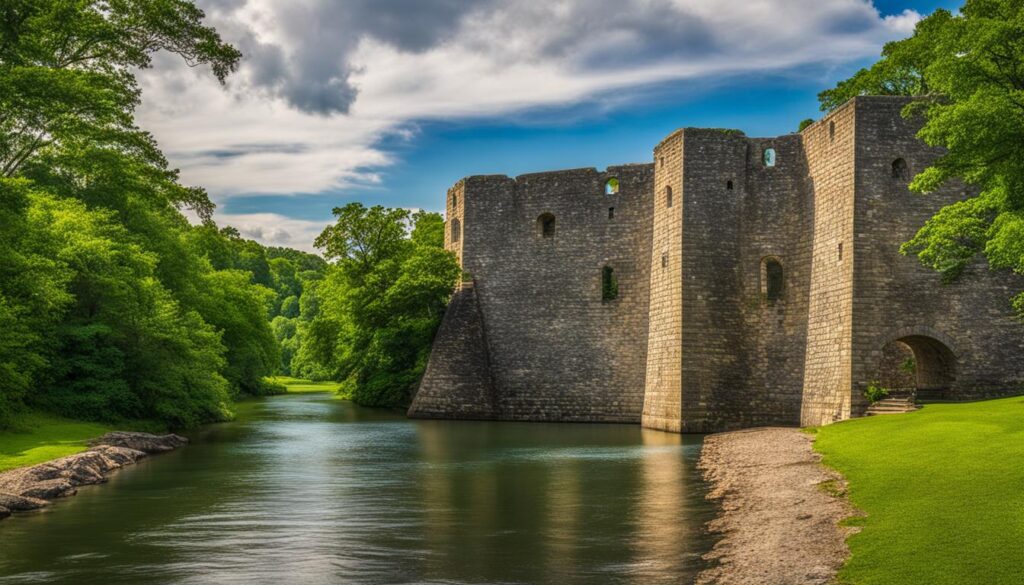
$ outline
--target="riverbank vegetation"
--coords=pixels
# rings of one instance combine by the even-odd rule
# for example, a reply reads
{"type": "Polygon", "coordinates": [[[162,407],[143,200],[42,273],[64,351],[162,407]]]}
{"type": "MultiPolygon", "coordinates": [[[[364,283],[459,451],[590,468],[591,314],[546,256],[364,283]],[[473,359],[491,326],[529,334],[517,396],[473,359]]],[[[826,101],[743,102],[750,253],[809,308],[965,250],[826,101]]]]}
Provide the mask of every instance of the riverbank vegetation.
{"type": "Polygon", "coordinates": [[[275,376],[270,379],[271,383],[279,384],[285,387],[287,393],[291,394],[314,393],[331,393],[337,395],[344,396],[340,392],[342,384],[331,381],[314,381],[295,378],[284,376],[275,376]]]}
{"type": "MultiPolygon", "coordinates": [[[[957,14],[940,9],[919,22],[912,37],[886,44],[881,60],[819,95],[822,110],[831,111],[857,95],[902,95],[918,97],[903,111],[905,116],[921,116],[925,125],[918,135],[927,144],[945,149],[945,154],[916,176],[909,188],[924,195],[955,179],[972,186],[976,195],[941,209],[903,248],[904,253],[917,255],[924,264],[942,273],[946,280],[957,279],[978,255],[985,255],[991,268],[1024,273],[1024,160],[1019,151],[1024,139],[1024,32],[1024,4],[1017,0],[967,0],[957,14]]],[[[1024,318],[1024,291],[1013,297],[1015,309],[1024,318]]]]}
{"type": "Polygon", "coordinates": [[[134,72],[150,66],[153,53],[169,53],[225,82],[242,55],[202,23],[204,14],[187,0],[62,1],[58,0],[13,0],[0,9],[0,428],[12,428],[29,412],[44,411],[59,416],[118,425],[145,418],[175,429],[230,418],[234,398],[286,391],[266,378],[276,373],[342,382],[361,403],[390,406],[406,400],[424,365],[430,341],[459,268],[444,247],[441,215],[351,205],[337,210],[338,220],[318,241],[332,263],[307,252],[262,246],[213,221],[214,205],[203,189],[182,185],[150,134],[136,126],[134,112],[141,94],[134,72]]]}
{"type": "Polygon", "coordinates": [[[19,414],[16,432],[9,430],[0,432],[0,472],[17,467],[28,466],[87,450],[86,441],[102,435],[113,429],[104,424],[79,421],[33,411],[26,411],[19,414]]]}
{"type": "Polygon", "coordinates": [[[965,404],[933,404],[913,413],[856,419],[818,428],[815,448],[824,455],[824,463],[840,471],[849,483],[849,499],[866,516],[849,521],[864,527],[848,540],[852,555],[840,573],[843,582],[855,584],[929,583],[933,585],[973,583],[1000,584],[1019,583],[1024,562],[1024,455],[1024,397],[965,404]]]}

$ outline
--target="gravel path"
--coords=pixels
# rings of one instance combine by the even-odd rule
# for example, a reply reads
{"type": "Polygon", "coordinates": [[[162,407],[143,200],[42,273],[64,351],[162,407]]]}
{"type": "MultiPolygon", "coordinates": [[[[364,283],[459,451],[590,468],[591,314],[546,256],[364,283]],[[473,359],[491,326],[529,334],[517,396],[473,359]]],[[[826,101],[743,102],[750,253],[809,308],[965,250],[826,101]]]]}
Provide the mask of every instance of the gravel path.
{"type": "Polygon", "coordinates": [[[721,539],[705,557],[714,564],[698,576],[697,585],[794,585],[830,583],[849,553],[844,539],[855,529],[838,527],[838,521],[857,513],[845,500],[845,483],[839,474],[820,465],[820,457],[812,448],[813,436],[791,428],[764,428],[711,435],[705,439],[699,466],[713,487],[708,497],[720,504],[719,516],[707,525],[721,539]]]}

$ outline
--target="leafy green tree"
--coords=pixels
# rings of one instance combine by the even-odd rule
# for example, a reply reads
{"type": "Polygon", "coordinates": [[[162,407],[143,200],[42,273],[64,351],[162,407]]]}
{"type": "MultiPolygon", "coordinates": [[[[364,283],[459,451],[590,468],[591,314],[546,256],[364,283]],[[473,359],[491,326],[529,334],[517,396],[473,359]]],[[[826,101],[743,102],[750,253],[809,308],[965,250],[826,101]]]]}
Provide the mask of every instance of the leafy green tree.
{"type": "Polygon", "coordinates": [[[225,355],[227,362],[224,375],[233,389],[242,393],[258,395],[269,391],[262,379],[278,369],[279,357],[278,348],[268,321],[269,306],[275,294],[268,288],[252,284],[252,273],[239,270],[219,270],[203,275],[203,293],[197,301],[198,313],[222,335],[222,340],[227,350],[225,355]]]}
{"type": "Polygon", "coordinates": [[[315,288],[318,313],[302,329],[304,335],[297,362],[314,363],[332,372],[335,378],[343,381],[355,402],[372,406],[396,406],[407,402],[425,367],[432,341],[447,302],[460,271],[454,255],[443,249],[443,221],[439,214],[423,212],[412,215],[406,210],[377,207],[367,208],[356,202],[334,210],[337,223],[325,229],[315,243],[333,263],[326,279],[315,288]]]}
{"type": "MultiPolygon", "coordinates": [[[[1024,40],[1024,4],[1016,0],[967,0],[958,15],[940,9],[919,23],[912,38],[887,44],[879,62],[819,96],[824,110],[833,109],[850,97],[867,94],[915,95],[920,97],[907,108],[904,115],[923,115],[924,125],[918,136],[931,146],[944,147],[945,153],[913,180],[909,188],[920,193],[930,193],[954,178],[977,187],[978,195],[940,210],[903,248],[904,253],[914,253],[927,265],[941,272],[948,281],[957,278],[979,253],[986,256],[991,267],[1024,273],[1024,40]]],[[[1024,292],[1015,297],[1014,305],[1024,317],[1024,292]]]]}
{"type": "Polygon", "coordinates": [[[234,69],[241,55],[201,23],[204,14],[187,0],[11,0],[0,5],[0,174],[3,178],[0,211],[0,418],[24,401],[78,417],[112,420],[139,417],[155,418],[179,427],[227,417],[228,392],[263,392],[262,377],[277,368],[277,346],[266,316],[274,282],[264,248],[230,230],[218,231],[209,220],[213,207],[203,190],[181,186],[151,137],[135,126],[133,114],[140,98],[134,71],[149,66],[152,53],[163,50],[180,56],[190,65],[208,66],[220,81],[234,69]],[[207,225],[192,228],[180,208],[193,208],[207,225]]]}
{"type": "Polygon", "coordinates": [[[29,181],[0,179],[0,428],[4,427],[30,390],[38,374],[45,369],[56,327],[66,308],[73,300],[67,289],[73,273],[56,260],[56,246],[46,231],[30,218],[31,194],[29,181]]]}
{"type": "Polygon", "coordinates": [[[220,336],[194,313],[183,309],[154,276],[155,258],[133,242],[111,212],[88,210],[83,203],[32,189],[27,181],[1,181],[4,202],[17,201],[17,221],[5,224],[17,245],[0,255],[0,270],[26,270],[20,277],[5,279],[2,288],[3,307],[16,307],[13,325],[16,331],[34,333],[34,337],[2,335],[3,345],[14,345],[14,359],[23,359],[29,364],[2,362],[15,373],[2,387],[5,403],[21,399],[73,417],[102,420],[151,417],[179,427],[221,419],[227,415],[227,385],[219,372],[224,366],[220,336]]]}
{"type": "MultiPolygon", "coordinates": [[[[161,50],[179,55],[190,65],[207,65],[221,82],[236,67],[241,55],[236,49],[222,42],[214,29],[201,25],[204,14],[187,0],[6,0],[0,8],[0,171],[6,177],[17,176],[24,165],[42,152],[65,150],[108,150],[126,154],[168,174],[166,162],[151,137],[134,126],[133,112],[139,101],[139,91],[133,71],[151,66],[151,55],[161,50]]],[[[201,216],[209,219],[213,206],[202,190],[180,188],[175,191],[175,203],[194,208],[201,216]]]]}

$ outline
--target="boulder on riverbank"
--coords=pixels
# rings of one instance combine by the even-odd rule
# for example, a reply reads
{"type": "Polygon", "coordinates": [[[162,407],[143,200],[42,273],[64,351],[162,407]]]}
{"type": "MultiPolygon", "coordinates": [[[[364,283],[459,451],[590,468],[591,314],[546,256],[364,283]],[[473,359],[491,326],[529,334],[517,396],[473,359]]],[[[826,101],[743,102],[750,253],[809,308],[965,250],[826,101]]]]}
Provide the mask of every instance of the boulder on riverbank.
{"type": "Polygon", "coordinates": [[[76,494],[79,486],[103,483],[112,471],[135,463],[149,454],[166,452],[187,444],[187,439],[177,435],[153,435],[145,433],[123,432],[113,432],[88,442],[92,447],[87,451],[57,459],[33,466],[0,473],[0,519],[7,517],[13,511],[33,510],[46,506],[51,500],[76,494]]]}

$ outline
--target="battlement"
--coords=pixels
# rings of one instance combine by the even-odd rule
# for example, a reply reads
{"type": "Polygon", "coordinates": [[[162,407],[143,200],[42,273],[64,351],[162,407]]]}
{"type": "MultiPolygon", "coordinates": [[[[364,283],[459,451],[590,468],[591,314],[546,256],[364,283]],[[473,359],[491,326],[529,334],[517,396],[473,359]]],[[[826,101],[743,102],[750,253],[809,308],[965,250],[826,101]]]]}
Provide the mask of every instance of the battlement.
{"type": "Polygon", "coordinates": [[[1007,300],[1022,284],[1019,278],[980,270],[965,282],[941,287],[938,276],[897,251],[936,210],[965,196],[955,185],[924,198],[908,193],[907,182],[940,154],[916,139],[917,122],[901,117],[907,98],[857,97],[799,133],[756,139],[735,130],[684,128],[674,131],[653,148],[653,162],[526,174],[470,176],[448,190],[446,247],[456,253],[473,284],[454,295],[410,416],[528,420],[634,422],[669,431],[702,432],[769,424],[823,424],[864,413],[863,390],[877,375],[892,343],[909,347],[919,365],[918,384],[943,390],[952,399],[1015,393],[1024,387],[1024,364],[1017,359],[1024,345],[1007,300]]]}

